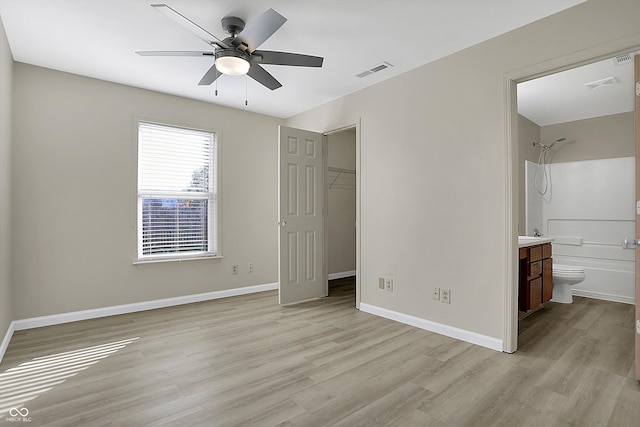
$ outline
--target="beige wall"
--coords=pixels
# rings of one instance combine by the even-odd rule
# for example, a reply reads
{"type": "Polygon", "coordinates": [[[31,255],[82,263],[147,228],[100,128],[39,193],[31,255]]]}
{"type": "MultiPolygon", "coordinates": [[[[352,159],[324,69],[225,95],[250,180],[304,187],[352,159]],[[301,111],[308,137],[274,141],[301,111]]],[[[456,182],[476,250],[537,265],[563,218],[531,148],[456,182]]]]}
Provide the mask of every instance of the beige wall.
{"type": "Polygon", "coordinates": [[[619,114],[546,126],[541,127],[541,136],[543,143],[547,144],[561,138],[567,138],[566,142],[559,146],[559,150],[552,149],[551,162],[556,163],[560,162],[629,157],[635,156],[635,137],[634,112],[628,112],[619,114]]]}
{"type": "Polygon", "coordinates": [[[11,165],[10,161],[11,153],[11,104],[12,82],[12,58],[1,19],[0,20],[0,343],[2,342],[13,318],[11,287],[11,225],[10,221],[11,201],[11,165]]]}
{"type": "MultiPolygon", "coordinates": [[[[328,274],[356,271],[356,200],[355,175],[349,174],[343,174],[338,176],[334,187],[328,189],[328,274]]],[[[352,170],[356,170],[356,136],[355,131],[345,131],[329,135],[328,140],[328,166],[338,168],[352,170]]]]}
{"type": "Polygon", "coordinates": [[[277,128],[281,120],[265,116],[22,64],[14,63],[13,170],[14,296],[14,317],[18,319],[277,282],[277,128]],[[136,120],[138,116],[147,119],[219,131],[221,144],[222,260],[201,260],[132,266],[136,253],[136,120]],[[240,274],[232,275],[232,264],[240,264],[240,274]],[[254,273],[248,273],[246,265],[254,263],[254,273]]]}
{"type": "Polygon", "coordinates": [[[564,67],[571,58],[577,62],[589,54],[594,56],[640,45],[640,29],[635,22],[640,13],[640,2],[592,0],[575,7],[317,108],[287,120],[287,125],[323,131],[361,118],[361,299],[364,303],[502,340],[505,336],[506,292],[514,287],[515,254],[507,250],[507,241],[513,241],[516,230],[507,227],[511,206],[517,221],[517,175],[511,176],[508,169],[519,157],[509,157],[505,115],[508,110],[504,78],[531,69],[532,74],[550,67],[564,67]],[[443,304],[430,298],[434,286],[451,288],[451,305],[443,304]],[[394,277],[394,292],[388,292],[378,289],[378,276],[394,277]],[[508,180],[515,186],[515,200],[510,197],[508,180]]]}
{"type": "Polygon", "coordinates": [[[526,235],[526,229],[525,182],[525,174],[524,161],[538,162],[539,152],[539,147],[533,147],[533,142],[541,142],[540,135],[541,130],[539,126],[525,117],[518,114],[518,185],[519,189],[518,208],[519,215],[518,220],[518,235],[526,235]]]}

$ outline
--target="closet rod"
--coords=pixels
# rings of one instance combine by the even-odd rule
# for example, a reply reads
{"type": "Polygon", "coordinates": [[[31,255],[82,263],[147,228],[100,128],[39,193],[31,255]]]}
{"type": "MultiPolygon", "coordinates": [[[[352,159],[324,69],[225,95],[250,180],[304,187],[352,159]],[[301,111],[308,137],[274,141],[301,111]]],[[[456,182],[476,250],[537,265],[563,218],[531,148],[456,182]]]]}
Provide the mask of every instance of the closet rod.
{"type": "Polygon", "coordinates": [[[343,173],[356,174],[356,171],[351,169],[347,169],[332,167],[328,167],[328,171],[333,172],[343,173]]]}

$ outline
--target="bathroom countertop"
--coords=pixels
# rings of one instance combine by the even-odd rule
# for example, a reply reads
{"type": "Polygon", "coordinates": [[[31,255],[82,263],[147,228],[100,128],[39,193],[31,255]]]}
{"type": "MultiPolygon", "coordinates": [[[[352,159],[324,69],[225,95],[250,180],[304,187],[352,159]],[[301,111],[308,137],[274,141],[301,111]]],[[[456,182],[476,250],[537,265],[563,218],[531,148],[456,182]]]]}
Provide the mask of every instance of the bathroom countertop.
{"type": "Polygon", "coordinates": [[[522,236],[518,236],[518,247],[521,248],[526,247],[543,244],[552,242],[554,240],[553,238],[543,237],[522,236]]]}

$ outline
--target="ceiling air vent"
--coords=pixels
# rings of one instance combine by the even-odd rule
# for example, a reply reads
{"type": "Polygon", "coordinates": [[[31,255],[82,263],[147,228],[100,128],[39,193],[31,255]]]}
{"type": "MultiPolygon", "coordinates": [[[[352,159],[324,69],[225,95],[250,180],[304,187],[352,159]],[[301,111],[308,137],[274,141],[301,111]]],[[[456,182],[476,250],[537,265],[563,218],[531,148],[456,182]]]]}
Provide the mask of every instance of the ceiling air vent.
{"type": "Polygon", "coordinates": [[[362,78],[378,72],[388,68],[393,67],[393,65],[389,63],[385,62],[381,62],[383,63],[378,64],[371,68],[356,75],[357,77],[362,78]]]}
{"type": "Polygon", "coordinates": [[[625,54],[617,56],[613,59],[615,65],[618,66],[632,63],[633,56],[630,54],[625,54]]]}
{"type": "Polygon", "coordinates": [[[588,89],[592,90],[607,86],[611,86],[617,84],[619,80],[615,77],[610,77],[608,78],[607,78],[585,84],[584,86],[588,89]]]}

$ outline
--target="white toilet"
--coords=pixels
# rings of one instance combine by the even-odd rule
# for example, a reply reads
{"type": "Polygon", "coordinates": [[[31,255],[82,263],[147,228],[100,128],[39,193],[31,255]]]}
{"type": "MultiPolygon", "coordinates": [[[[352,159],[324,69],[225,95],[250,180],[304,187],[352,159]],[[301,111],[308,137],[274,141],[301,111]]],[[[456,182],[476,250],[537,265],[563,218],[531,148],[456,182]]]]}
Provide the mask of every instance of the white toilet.
{"type": "Polygon", "coordinates": [[[585,280],[585,272],[583,267],[560,264],[553,262],[553,292],[551,301],[554,302],[569,304],[573,302],[572,292],[570,287],[585,280]]]}

